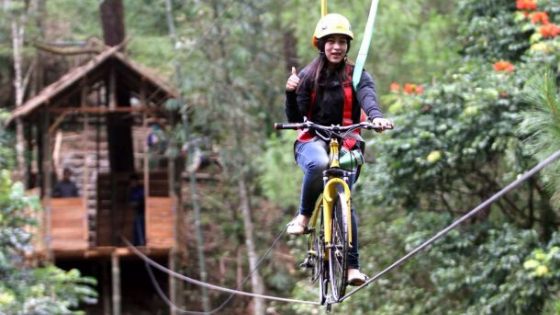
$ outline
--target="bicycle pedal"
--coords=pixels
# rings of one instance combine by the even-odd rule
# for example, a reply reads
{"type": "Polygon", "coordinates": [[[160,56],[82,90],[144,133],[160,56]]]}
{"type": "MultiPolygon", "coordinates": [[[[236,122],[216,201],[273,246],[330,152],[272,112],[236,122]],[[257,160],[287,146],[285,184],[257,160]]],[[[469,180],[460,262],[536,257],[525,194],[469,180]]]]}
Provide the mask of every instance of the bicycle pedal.
{"type": "Polygon", "coordinates": [[[312,268],[313,266],[309,260],[307,259],[304,260],[304,261],[299,264],[299,267],[303,269],[305,269],[312,268]]]}
{"type": "Polygon", "coordinates": [[[300,268],[305,269],[309,269],[314,267],[315,263],[315,256],[308,255],[299,265],[300,268]]]}
{"type": "Polygon", "coordinates": [[[315,230],[311,228],[311,229],[306,227],[303,232],[302,234],[305,235],[310,234],[315,230]]]}

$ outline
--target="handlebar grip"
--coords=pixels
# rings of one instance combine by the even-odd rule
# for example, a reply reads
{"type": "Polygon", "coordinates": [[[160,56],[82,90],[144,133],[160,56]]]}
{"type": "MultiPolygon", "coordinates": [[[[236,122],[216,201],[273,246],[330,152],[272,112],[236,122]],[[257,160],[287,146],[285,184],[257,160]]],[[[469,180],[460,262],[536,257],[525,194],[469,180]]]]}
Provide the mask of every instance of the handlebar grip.
{"type": "Polygon", "coordinates": [[[301,124],[299,123],[275,123],[274,126],[274,128],[278,130],[283,129],[291,129],[296,130],[301,128],[301,124]]]}
{"type": "Polygon", "coordinates": [[[369,122],[365,122],[361,123],[362,128],[369,130],[374,130],[378,131],[389,130],[394,129],[394,126],[392,126],[388,128],[380,128],[373,125],[373,123],[368,121],[369,122]]]}

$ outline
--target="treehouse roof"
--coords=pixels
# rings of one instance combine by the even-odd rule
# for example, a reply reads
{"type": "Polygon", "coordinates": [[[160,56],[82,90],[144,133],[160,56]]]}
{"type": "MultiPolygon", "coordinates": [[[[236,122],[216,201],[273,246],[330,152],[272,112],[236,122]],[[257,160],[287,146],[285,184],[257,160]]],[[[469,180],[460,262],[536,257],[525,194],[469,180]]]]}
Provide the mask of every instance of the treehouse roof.
{"type": "Polygon", "coordinates": [[[123,46],[119,45],[114,47],[109,47],[83,65],[75,68],[71,70],[55,82],[46,87],[37,95],[28,100],[21,106],[13,110],[11,114],[10,122],[17,118],[25,118],[32,114],[37,110],[44,106],[57,105],[61,105],[65,107],[72,106],[77,107],[81,104],[60,104],[72,96],[79,96],[81,89],[85,86],[91,86],[100,81],[107,80],[111,72],[114,72],[117,78],[118,84],[122,84],[130,91],[139,95],[141,90],[144,89],[145,96],[148,101],[159,107],[167,100],[171,98],[177,98],[179,94],[177,90],[172,87],[159,77],[146,68],[134,62],[128,58],[118,50],[123,46]]]}

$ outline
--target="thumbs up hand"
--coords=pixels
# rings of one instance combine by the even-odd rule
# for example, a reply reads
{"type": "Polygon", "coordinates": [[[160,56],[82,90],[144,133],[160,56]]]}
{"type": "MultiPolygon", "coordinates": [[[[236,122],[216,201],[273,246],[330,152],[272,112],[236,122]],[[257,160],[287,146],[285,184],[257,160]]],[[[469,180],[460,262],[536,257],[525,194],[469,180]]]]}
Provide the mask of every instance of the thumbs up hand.
{"type": "Polygon", "coordinates": [[[292,66],[292,70],[291,74],[286,83],[286,91],[290,92],[295,91],[299,83],[300,79],[297,74],[296,68],[292,66]]]}

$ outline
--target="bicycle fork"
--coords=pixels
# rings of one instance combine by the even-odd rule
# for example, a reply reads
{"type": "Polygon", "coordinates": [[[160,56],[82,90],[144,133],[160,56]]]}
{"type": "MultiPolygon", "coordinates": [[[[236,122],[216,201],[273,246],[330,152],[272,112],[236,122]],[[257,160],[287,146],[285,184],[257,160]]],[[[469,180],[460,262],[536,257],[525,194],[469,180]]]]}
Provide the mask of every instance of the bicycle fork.
{"type": "Polygon", "coordinates": [[[338,187],[343,187],[346,199],[341,201],[347,204],[346,213],[342,214],[346,222],[343,223],[347,225],[348,237],[347,239],[349,246],[352,246],[352,226],[351,221],[350,198],[350,189],[345,179],[339,178],[331,178],[326,181],[324,189],[323,202],[323,217],[325,229],[325,240],[327,248],[331,246],[332,230],[333,206],[334,203],[338,194],[338,187]]]}

